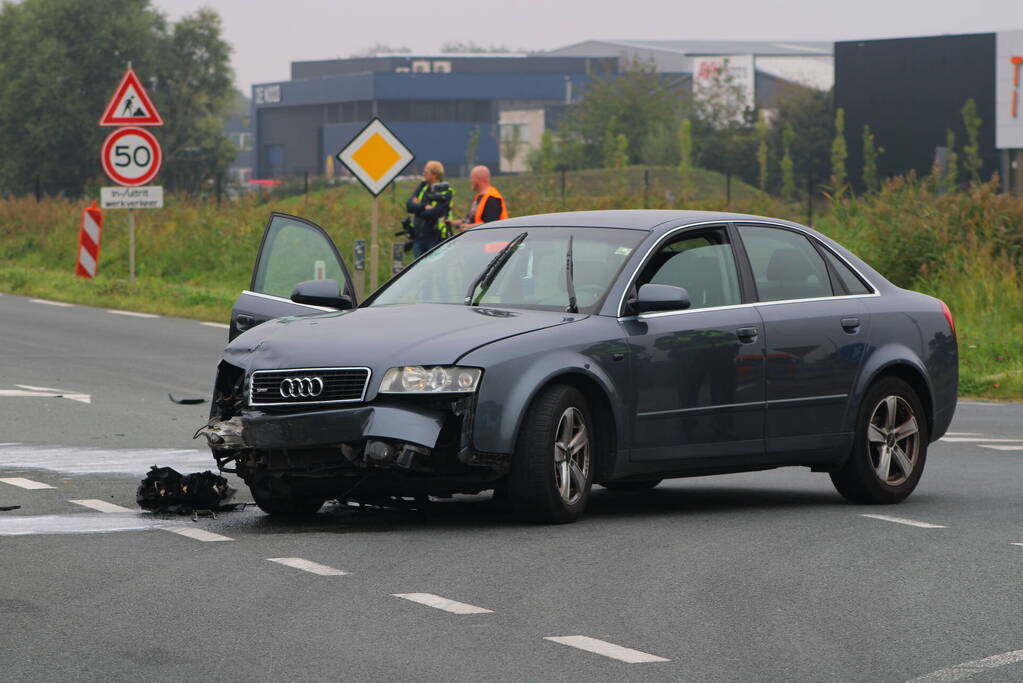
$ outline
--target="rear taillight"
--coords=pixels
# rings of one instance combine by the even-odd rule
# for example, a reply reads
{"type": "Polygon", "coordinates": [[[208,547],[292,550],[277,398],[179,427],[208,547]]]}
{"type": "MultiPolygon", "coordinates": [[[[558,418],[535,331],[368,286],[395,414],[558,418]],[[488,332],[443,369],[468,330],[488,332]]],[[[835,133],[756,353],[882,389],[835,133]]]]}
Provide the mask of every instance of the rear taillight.
{"type": "Polygon", "coordinates": [[[953,338],[957,339],[957,335],[955,325],[952,314],[948,306],[942,301],[941,304],[943,314],[945,318],[949,325],[953,338]]]}

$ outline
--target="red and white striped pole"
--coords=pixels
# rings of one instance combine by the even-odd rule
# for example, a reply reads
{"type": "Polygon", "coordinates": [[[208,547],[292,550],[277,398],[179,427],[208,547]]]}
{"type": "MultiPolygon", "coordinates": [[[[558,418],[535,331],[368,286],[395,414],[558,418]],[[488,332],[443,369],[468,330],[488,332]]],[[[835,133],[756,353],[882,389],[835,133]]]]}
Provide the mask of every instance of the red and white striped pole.
{"type": "Polygon", "coordinates": [[[97,274],[103,217],[102,210],[96,207],[96,203],[94,200],[89,208],[83,209],[79,239],[77,263],[75,273],[78,277],[93,278],[97,274]]]}

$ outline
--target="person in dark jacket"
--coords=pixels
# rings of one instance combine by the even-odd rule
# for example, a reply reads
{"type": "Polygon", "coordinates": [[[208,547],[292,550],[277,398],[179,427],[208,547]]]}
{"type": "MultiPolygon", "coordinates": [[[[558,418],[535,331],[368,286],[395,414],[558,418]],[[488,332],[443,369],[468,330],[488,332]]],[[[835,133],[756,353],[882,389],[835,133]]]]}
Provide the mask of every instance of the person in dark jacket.
{"type": "Polygon", "coordinates": [[[443,182],[444,168],[439,161],[429,161],[424,165],[423,179],[408,199],[406,207],[408,213],[412,214],[411,236],[413,256],[418,257],[447,237],[453,193],[449,185],[443,182]]]}

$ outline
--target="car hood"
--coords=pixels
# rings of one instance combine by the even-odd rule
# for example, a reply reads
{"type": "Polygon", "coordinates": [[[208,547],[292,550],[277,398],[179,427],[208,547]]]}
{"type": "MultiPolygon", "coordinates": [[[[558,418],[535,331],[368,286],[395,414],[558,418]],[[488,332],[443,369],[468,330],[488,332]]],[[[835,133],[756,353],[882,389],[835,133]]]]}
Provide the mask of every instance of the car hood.
{"type": "Polygon", "coordinates": [[[225,348],[224,358],[227,362],[249,370],[351,366],[369,367],[376,371],[400,365],[448,365],[473,349],[506,338],[583,319],[588,316],[553,311],[511,310],[443,304],[411,304],[378,306],[313,316],[281,318],[266,322],[240,335],[225,348]]]}

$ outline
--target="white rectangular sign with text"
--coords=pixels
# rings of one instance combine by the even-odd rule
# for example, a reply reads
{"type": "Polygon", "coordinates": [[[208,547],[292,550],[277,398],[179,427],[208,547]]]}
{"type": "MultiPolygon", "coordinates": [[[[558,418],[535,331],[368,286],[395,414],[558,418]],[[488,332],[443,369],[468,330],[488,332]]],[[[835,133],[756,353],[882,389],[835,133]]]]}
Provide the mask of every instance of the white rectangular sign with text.
{"type": "Polygon", "coordinates": [[[163,186],[142,186],[140,187],[101,187],[101,209],[150,209],[163,208],[163,186]]]}

